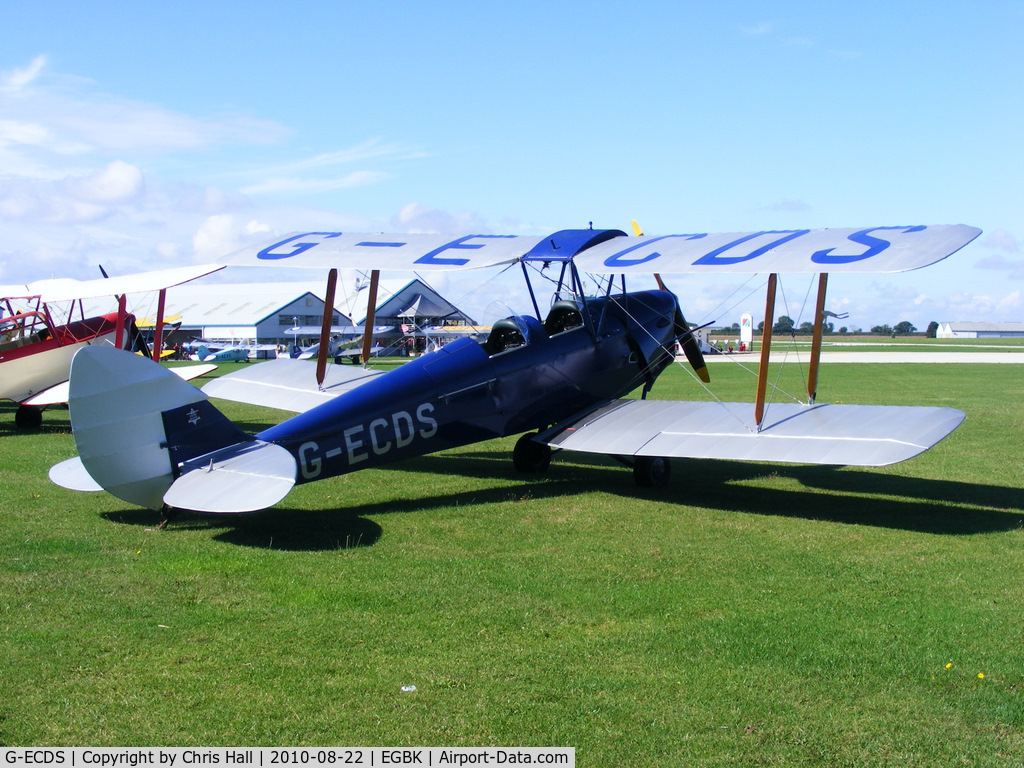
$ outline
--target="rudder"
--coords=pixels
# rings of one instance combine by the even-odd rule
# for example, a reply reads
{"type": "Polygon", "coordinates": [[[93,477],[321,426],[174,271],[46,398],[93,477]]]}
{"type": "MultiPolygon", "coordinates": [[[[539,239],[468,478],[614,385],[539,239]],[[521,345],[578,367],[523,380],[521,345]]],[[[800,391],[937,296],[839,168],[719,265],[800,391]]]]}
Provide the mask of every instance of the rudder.
{"type": "Polygon", "coordinates": [[[90,476],[109,493],[134,504],[158,510],[164,505],[164,495],[176,478],[179,464],[192,458],[236,443],[254,441],[252,437],[238,429],[211,404],[203,392],[153,361],[109,347],[89,346],[76,353],[72,363],[69,396],[69,407],[74,437],[81,461],[90,476]]]}

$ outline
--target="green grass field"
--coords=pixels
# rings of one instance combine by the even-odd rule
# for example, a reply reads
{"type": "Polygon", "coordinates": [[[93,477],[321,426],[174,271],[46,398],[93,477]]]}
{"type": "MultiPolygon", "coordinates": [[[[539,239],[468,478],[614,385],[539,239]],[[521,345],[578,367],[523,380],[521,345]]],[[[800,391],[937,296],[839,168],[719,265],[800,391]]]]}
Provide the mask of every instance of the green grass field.
{"type": "MultiPolygon", "coordinates": [[[[608,459],[560,453],[545,477],[522,477],[510,465],[513,437],[297,488],[279,507],[253,516],[180,515],[167,530],[157,530],[158,516],[103,494],[74,494],[47,482],[47,467],[74,454],[66,411],[47,411],[42,432],[22,435],[13,428],[13,407],[0,406],[0,743],[8,745],[348,745],[575,745],[579,766],[1018,766],[1024,764],[1024,417],[1017,365],[825,365],[819,390],[821,401],[953,405],[968,412],[965,425],[933,450],[905,464],[878,470],[676,460],[669,488],[641,492],[626,469],[608,459]]],[[[742,371],[716,365],[714,390],[726,399],[749,399],[753,388],[742,371]]],[[[681,368],[662,376],[653,395],[676,398],[706,397],[681,368]]],[[[222,403],[225,412],[251,430],[280,417],[273,411],[222,403]]]]}

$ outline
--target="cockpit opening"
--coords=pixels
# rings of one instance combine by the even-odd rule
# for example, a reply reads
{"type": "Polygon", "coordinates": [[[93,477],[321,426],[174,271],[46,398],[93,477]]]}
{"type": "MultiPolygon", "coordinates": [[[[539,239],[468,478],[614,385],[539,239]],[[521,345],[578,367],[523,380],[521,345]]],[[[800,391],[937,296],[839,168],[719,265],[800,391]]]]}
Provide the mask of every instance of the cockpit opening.
{"type": "Polygon", "coordinates": [[[505,318],[495,322],[483,346],[489,355],[494,355],[520,347],[526,344],[526,340],[519,326],[513,318],[505,318]]]}
{"type": "Polygon", "coordinates": [[[583,326],[582,315],[576,303],[568,300],[554,302],[544,323],[545,331],[551,336],[583,326]]]}

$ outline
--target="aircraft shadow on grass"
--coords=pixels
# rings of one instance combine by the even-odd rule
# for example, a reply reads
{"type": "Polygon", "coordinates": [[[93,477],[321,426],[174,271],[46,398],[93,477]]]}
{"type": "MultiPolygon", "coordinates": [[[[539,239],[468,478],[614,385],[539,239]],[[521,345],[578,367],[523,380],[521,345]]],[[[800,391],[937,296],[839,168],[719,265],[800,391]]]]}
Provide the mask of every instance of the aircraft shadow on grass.
{"type": "MultiPolygon", "coordinates": [[[[512,479],[520,482],[451,493],[430,494],[329,509],[305,509],[280,506],[248,515],[203,515],[184,511],[169,524],[176,530],[222,529],[214,539],[240,546],[291,551],[329,551],[375,545],[384,530],[370,516],[438,511],[456,506],[485,507],[523,498],[541,499],[571,496],[585,488],[615,495],[624,500],[623,515],[632,514],[628,501],[678,504],[684,522],[685,506],[955,536],[1011,531],[1024,527],[1024,489],[890,475],[867,470],[816,466],[751,464],[744,462],[693,460],[675,462],[673,482],[663,489],[641,489],[634,486],[628,472],[598,458],[554,463],[547,474],[525,478],[509,467],[507,457],[493,453],[462,453],[450,456],[434,455],[406,461],[399,467],[405,472],[491,479],[512,479]],[[770,475],[799,481],[807,490],[767,488],[755,482],[770,475]]],[[[157,523],[152,510],[132,508],[102,514],[104,518],[118,523],[151,526],[157,523]]]]}
{"type": "MultiPolygon", "coordinates": [[[[282,507],[275,507],[256,514],[236,515],[232,514],[212,515],[183,511],[170,522],[169,526],[173,531],[226,529],[214,536],[215,540],[240,546],[298,552],[330,551],[373,546],[383,533],[381,526],[351,509],[301,509],[282,507]]],[[[116,524],[155,527],[159,522],[159,515],[151,510],[135,507],[102,513],[101,517],[116,524]]]]}
{"type": "MultiPolygon", "coordinates": [[[[634,486],[628,473],[610,464],[607,459],[574,454],[571,461],[553,462],[547,479],[530,480],[521,487],[534,499],[578,493],[583,488],[614,494],[622,498],[766,515],[800,518],[947,535],[966,535],[1015,530],[1024,526],[1024,489],[1020,488],[890,475],[871,470],[812,465],[769,465],[748,462],[694,459],[673,461],[673,480],[663,489],[642,489],[634,486]],[[770,476],[787,477],[798,481],[809,490],[775,489],[742,484],[770,476]]],[[[499,454],[464,453],[454,456],[435,455],[402,464],[405,470],[489,478],[499,475],[493,465],[508,461],[499,454]]],[[[507,500],[512,489],[505,487],[502,500],[507,500]]],[[[440,497],[438,506],[448,506],[445,497],[440,497]]],[[[510,468],[506,475],[516,476],[510,468]]]]}

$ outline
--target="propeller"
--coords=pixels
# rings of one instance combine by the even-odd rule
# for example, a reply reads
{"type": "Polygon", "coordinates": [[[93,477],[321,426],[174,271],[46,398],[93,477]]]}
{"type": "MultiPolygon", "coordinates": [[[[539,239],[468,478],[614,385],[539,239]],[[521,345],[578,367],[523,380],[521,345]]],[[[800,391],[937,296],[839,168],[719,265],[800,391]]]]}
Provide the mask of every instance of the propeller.
{"type": "MultiPolygon", "coordinates": [[[[710,383],[710,376],[697,340],[690,327],[686,322],[680,307],[680,303],[677,296],[667,288],[660,275],[656,272],[654,275],[660,290],[670,293],[675,300],[675,311],[674,318],[675,334],[683,350],[684,354],[700,380],[705,383],[710,383]]],[[[644,235],[636,220],[631,221],[634,234],[639,237],[644,235]]]]}

